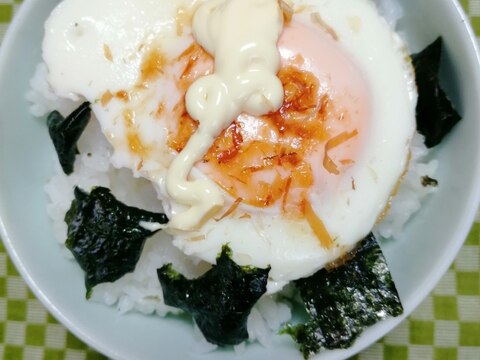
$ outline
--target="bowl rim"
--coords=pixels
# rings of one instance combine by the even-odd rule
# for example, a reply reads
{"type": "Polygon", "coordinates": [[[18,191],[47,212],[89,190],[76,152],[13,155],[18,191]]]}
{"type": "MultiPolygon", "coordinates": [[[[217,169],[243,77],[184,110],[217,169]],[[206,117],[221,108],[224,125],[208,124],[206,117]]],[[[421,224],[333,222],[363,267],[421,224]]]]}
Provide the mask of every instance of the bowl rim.
{"type": "MultiPolygon", "coordinates": [[[[352,347],[342,352],[342,356],[351,356],[362,351],[376,342],[391,331],[408,317],[430,293],[447,271],[460,251],[474,221],[480,202],[480,182],[473,190],[468,203],[464,207],[468,212],[469,216],[464,217],[458,225],[456,233],[456,241],[452,242],[442,259],[437,262],[437,269],[424,279],[421,286],[405,309],[404,314],[385,322],[371,332],[368,341],[361,336],[352,347]]],[[[116,353],[114,349],[107,347],[102,341],[92,337],[73,323],[61,311],[36,284],[35,280],[27,270],[10,237],[4,222],[0,216],[0,234],[9,257],[28,286],[39,300],[56,319],[78,338],[101,353],[111,358],[122,358],[121,354],[116,353]]],[[[8,50],[14,42],[33,5],[40,0],[24,0],[20,8],[11,21],[0,47],[0,69],[4,69],[8,59],[8,50]]],[[[480,55],[479,44],[468,16],[458,0],[449,0],[454,9],[468,35],[468,42],[473,51],[472,62],[476,63],[474,81],[480,85],[480,55]]],[[[474,177],[480,180],[480,164],[477,165],[474,177]]],[[[325,357],[330,358],[328,352],[314,356],[321,358],[325,357]]],[[[336,351],[331,351],[334,358],[336,351]]]]}

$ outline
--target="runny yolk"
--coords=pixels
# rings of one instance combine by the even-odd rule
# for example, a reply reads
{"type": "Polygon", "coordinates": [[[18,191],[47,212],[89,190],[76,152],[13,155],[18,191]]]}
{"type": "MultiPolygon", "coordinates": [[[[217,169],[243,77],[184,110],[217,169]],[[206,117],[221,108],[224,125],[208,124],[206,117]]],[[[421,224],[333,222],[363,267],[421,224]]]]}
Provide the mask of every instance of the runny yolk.
{"type": "MultiPolygon", "coordinates": [[[[221,132],[208,152],[197,166],[235,199],[242,199],[243,203],[258,207],[268,207],[278,204],[284,213],[299,216],[305,216],[305,200],[313,186],[317,191],[329,183],[337,181],[344,171],[354,164],[364,138],[369,111],[368,89],[359,70],[335,41],[318,29],[292,22],[285,29],[278,45],[282,56],[282,67],[278,74],[284,88],[284,103],[278,111],[258,118],[244,114],[235,119],[229,127],[221,132]]],[[[186,66],[176,84],[183,92],[195,79],[211,70],[211,58],[197,45],[193,45],[178,59],[186,66]]],[[[170,133],[168,141],[169,146],[177,151],[181,151],[199,124],[187,114],[182,98],[174,110],[173,123],[168,125],[170,133]]]]}

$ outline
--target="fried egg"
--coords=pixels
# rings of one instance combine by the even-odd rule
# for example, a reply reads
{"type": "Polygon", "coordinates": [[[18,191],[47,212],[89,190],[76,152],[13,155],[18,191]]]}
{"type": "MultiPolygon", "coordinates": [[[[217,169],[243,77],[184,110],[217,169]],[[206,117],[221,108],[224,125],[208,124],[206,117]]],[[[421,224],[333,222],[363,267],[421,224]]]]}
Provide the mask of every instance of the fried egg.
{"type": "MultiPolygon", "coordinates": [[[[278,76],[284,87],[284,103],[278,111],[260,117],[243,113],[221,132],[209,150],[190,173],[191,179],[204,179],[217,186],[225,199],[225,206],[192,232],[169,229],[174,245],[190,256],[213,263],[224,244],[229,243],[235,261],[241,265],[271,266],[268,291],[274,293],[290,281],[310,275],[349,251],[370,232],[385,210],[408,164],[410,142],[415,130],[415,109],[417,97],[414,74],[405,44],[389,27],[370,0],[299,0],[291,2],[291,7],[283,3],[285,18],[284,29],[278,44],[282,64],[278,76]]],[[[213,72],[213,58],[195,42],[191,30],[191,19],[201,0],[104,0],[63,0],[47,20],[43,49],[43,58],[49,70],[49,83],[58,96],[73,99],[84,98],[91,102],[93,111],[114,151],[112,158],[113,166],[130,168],[134,176],[147,178],[154,185],[168,215],[173,216],[185,208],[170,198],[165,188],[165,177],[171,162],[184,147],[199,125],[185,110],[185,93],[195,80],[213,72]]]]}

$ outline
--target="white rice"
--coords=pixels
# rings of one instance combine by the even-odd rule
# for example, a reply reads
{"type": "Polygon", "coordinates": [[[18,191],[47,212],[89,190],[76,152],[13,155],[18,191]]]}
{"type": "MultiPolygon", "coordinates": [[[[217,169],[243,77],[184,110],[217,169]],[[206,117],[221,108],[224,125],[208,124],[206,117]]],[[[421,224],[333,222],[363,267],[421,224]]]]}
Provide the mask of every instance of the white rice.
{"type": "Polygon", "coordinates": [[[30,81],[30,90],[26,93],[26,98],[31,104],[30,111],[33,116],[42,117],[54,110],[59,111],[63,116],[67,115],[77,107],[81,103],[76,103],[71,100],[61,98],[55,95],[48,82],[46,81],[48,73],[47,66],[43,63],[38,64],[34,75],[30,81]]]}
{"type": "MultiPolygon", "coordinates": [[[[55,173],[44,188],[50,200],[46,210],[52,220],[55,237],[62,245],[66,239],[67,227],[63,219],[73,200],[73,188],[77,186],[88,191],[93,186],[103,186],[109,188],[119,200],[130,205],[157,212],[163,211],[151,183],[145,180],[134,178],[129,170],[114,169],[110,164],[111,146],[104,137],[97,122],[91,120],[78,145],[81,154],[77,156],[74,175],[65,176],[55,156],[55,173]]],[[[205,272],[210,267],[206,263],[193,261],[172,245],[169,237],[162,231],[147,240],[142,254],[134,272],[126,275],[114,283],[101,284],[95,287],[92,297],[93,301],[116,307],[122,313],[136,311],[148,315],[153,314],[164,316],[168,313],[177,313],[181,310],[164,305],[162,290],[155,271],[166,263],[173,263],[175,268],[188,277],[195,277],[205,272]]],[[[416,135],[411,146],[412,157],[409,169],[387,216],[375,229],[375,233],[385,238],[394,237],[401,232],[408,219],[420,208],[421,202],[435,189],[422,187],[421,180],[423,176],[434,177],[437,164],[436,160],[428,161],[428,153],[421,136],[416,135]]],[[[275,296],[263,296],[254,307],[248,319],[247,326],[250,341],[257,341],[266,346],[270,345],[272,334],[276,333],[281,326],[291,318],[291,312],[289,304],[275,296]]],[[[31,104],[31,112],[34,116],[41,117],[54,110],[59,110],[65,117],[81,103],[58,98],[47,84],[47,69],[44,63],[39,64],[31,81],[31,89],[26,96],[31,104]]],[[[397,0],[374,0],[389,24],[394,28],[403,11],[397,0]]],[[[215,350],[216,346],[209,343],[204,339],[199,329],[195,326],[194,333],[198,341],[192,352],[203,353],[215,350]]],[[[233,348],[238,355],[245,350],[245,343],[233,348]]],[[[65,254],[71,258],[71,254],[65,249],[65,254]]],[[[288,293],[291,288],[287,287],[283,293],[288,293]]]]}
{"type": "Polygon", "coordinates": [[[414,213],[420,209],[421,204],[428,195],[436,191],[437,187],[428,186],[426,187],[422,185],[422,177],[427,176],[434,179],[438,164],[438,160],[429,160],[429,151],[424,144],[424,137],[417,133],[412,140],[410,165],[406,174],[386,216],[381,223],[376,226],[374,230],[375,234],[386,239],[390,238],[394,238],[400,235],[405,225],[414,213]]]}

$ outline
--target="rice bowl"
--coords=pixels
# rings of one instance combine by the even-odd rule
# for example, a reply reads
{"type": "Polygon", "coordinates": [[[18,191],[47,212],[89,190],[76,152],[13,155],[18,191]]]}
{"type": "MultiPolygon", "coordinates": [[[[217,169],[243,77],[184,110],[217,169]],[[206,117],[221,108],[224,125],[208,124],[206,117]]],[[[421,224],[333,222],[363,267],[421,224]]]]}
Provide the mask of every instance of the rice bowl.
{"type": "MultiPolygon", "coordinates": [[[[404,301],[405,308],[407,313],[412,310],[414,304],[416,304],[419,300],[420,299],[412,294],[414,293],[408,290],[413,288],[409,287],[412,286],[416,286],[411,283],[408,282],[412,280],[407,280],[406,282],[402,283],[401,277],[403,276],[407,276],[408,275],[397,275],[400,274],[404,274],[408,271],[412,271],[413,272],[415,271],[413,266],[410,266],[406,269],[403,268],[401,260],[397,263],[392,259],[396,257],[394,256],[390,256],[395,253],[397,249],[403,249],[403,251],[407,253],[409,252],[414,253],[419,249],[415,250],[415,247],[409,248],[407,244],[406,245],[406,240],[400,240],[399,242],[395,243],[390,243],[386,244],[385,249],[386,254],[390,261],[392,269],[392,271],[397,280],[397,284],[399,287],[400,294],[401,294],[404,301]],[[400,276],[400,280],[397,278],[400,276]],[[406,296],[402,294],[407,294],[407,296],[406,296]]],[[[426,215],[425,211],[424,211],[420,214],[421,216],[415,219],[413,223],[409,225],[409,227],[403,235],[402,237],[407,237],[409,233],[412,234],[412,228],[415,229],[415,224],[416,222],[417,224],[421,221],[428,221],[428,215],[426,220],[424,220],[426,215]]],[[[444,169],[443,173],[441,166],[439,170],[440,178],[440,182],[442,183],[451,184],[453,185],[454,183],[447,180],[442,180],[442,176],[443,174],[443,179],[449,179],[447,174],[451,174],[456,172],[454,171],[450,171],[446,174],[444,169]]],[[[441,200],[437,200],[440,196],[445,196],[445,192],[448,190],[444,190],[440,189],[438,193],[428,201],[431,203],[426,205],[429,206],[433,206],[435,205],[431,205],[432,203],[434,204],[441,200]]],[[[471,208],[475,207],[477,199],[478,199],[478,195],[476,192],[474,197],[470,199],[469,205],[470,203],[473,205],[469,208],[471,208]]],[[[413,255],[409,261],[411,261],[418,266],[422,264],[419,263],[415,263],[415,261],[420,261],[421,263],[422,259],[414,260],[418,258],[414,257],[413,255]]],[[[125,356],[128,357],[128,355],[122,355],[125,354],[129,354],[126,352],[122,351],[122,354],[111,354],[112,356],[117,357],[125,356]]],[[[440,157],[442,156],[446,156],[448,160],[448,155],[444,155],[446,151],[442,148],[440,152],[440,157]]],[[[475,187],[472,182],[469,186],[467,182],[467,185],[465,185],[465,188],[474,189],[475,187]]],[[[452,141],[455,141],[453,135],[447,144],[446,143],[444,147],[448,147],[452,141]]],[[[77,278],[79,283],[81,282],[81,276],[75,271],[73,271],[73,273],[77,273],[76,278],[77,278]]],[[[471,209],[468,211],[470,215],[465,218],[471,219],[473,215],[472,216],[473,212],[471,209]]],[[[74,290],[79,298],[82,298],[81,293],[80,295],[81,292],[74,290]]],[[[132,317],[128,316],[125,321],[130,321],[131,320],[136,317],[132,317]]],[[[442,274],[437,274],[436,270],[435,272],[433,272],[437,275],[431,275],[437,278],[442,274]]],[[[383,325],[379,327],[388,327],[392,325],[385,324],[381,324],[383,325]]],[[[3,210],[2,213],[2,219],[6,224],[7,222],[8,221],[4,220],[3,210]]],[[[248,356],[250,350],[247,350],[247,351],[244,356],[248,356]]],[[[466,119],[470,119],[467,113],[465,113],[465,115],[466,119]]],[[[107,349],[103,346],[100,346],[102,351],[107,349]]],[[[7,224],[5,227],[8,233],[9,228],[7,224]]],[[[467,181],[466,177],[465,175],[462,179],[462,180],[467,181]]],[[[4,237],[7,242],[8,243],[8,238],[9,237],[5,236],[4,237]]],[[[52,248],[54,252],[58,253],[59,251],[52,248]]],[[[443,267],[444,269],[449,264],[444,264],[443,267]]],[[[48,177],[46,170],[45,173],[44,177],[48,177]]],[[[471,164],[476,164],[476,162],[472,160],[471,164]]],[[[473,92],[469,92],[469,94],[475,94],[474,90],[473,92]]],[[[467,174],[469,174],[464,171],[460,173],[467,174]]],[[[432,284],[428,286],[426,287],[428,288],[434,285],[432,284]]],[[[356,345],[358,346],[362,346],[360,341],[360,343],[356,345]]],[[[447,160],[446,164],[447,162],[450,166],[451,163],[447,160]]],[[[472,116],[470,122],[474,120],[472,116]]],[[[430,231],[434,230],[431,226],[430,231]]],[[[474,175],[471,175],[471,178],[474,178],[474,175]]],[[[458,248],[459,244],[454,247],[458,248]]],[[[476,156],[474,152],[472,156],[476,156]]],[[[39,181],[39,185],[43,182],[39,181]]],[[[464,229],[461,231],[465,232],[466,230],[464,229]]],[[[13,238],[11,234],[9,238],[13,238]]],[[[100,310],[98,311],[102,312],[105,310],[100,310]]],[[[27,85],[24,89],[25,90],[27,89],[27,85]]],[[[81,337],[85,339],[85,338],[86,337],[82,336],[81,337]]],[[[123,321],[125,320],[116,320],[119,321],[123,321]]],[[[473,125],[469,125],[471,126],[475,126],[475,124],[473,125]]],[[[461,130],[457,130],[458,133],[461,130]]],[[[440,217],[445,215],[439,215],[440,217]]],[[[75,274],[71,276],[75,277],[75,274]]],[[[390,323],[393,323],[397,321],[394,321],[390,323]]],[[[446,37],[448,40],[448,35],[446,37]]],[[[416,225],[416,226],[420,226],[421,225],[416,225]]],[[[2,155],[3,157],[3,153],[2,151],[2,155]]],[[[457,206],[461,206],[460,204],[457,206]]],[[[41,213],[37,213],[37,215],[39,214],[41,213]]],[[[418,227],[416,230],[418,231],[418,227]]],[[[28,8],[28,6],[25,7],[28,8]]],[[[460,83],[462,83],[461,80],[460,83]]],[[[474,144],[474,142],[471,143],[474,144]]],[[[47,159],[47,157],[44,158],[47,159]]],[[[33,71],[33,66],[32,69],[33,71]]],[[[2,197],[3,199],[3,194],[2,197]]],[[[73,286],[72,289],[73,291],[73,286]]]]}

